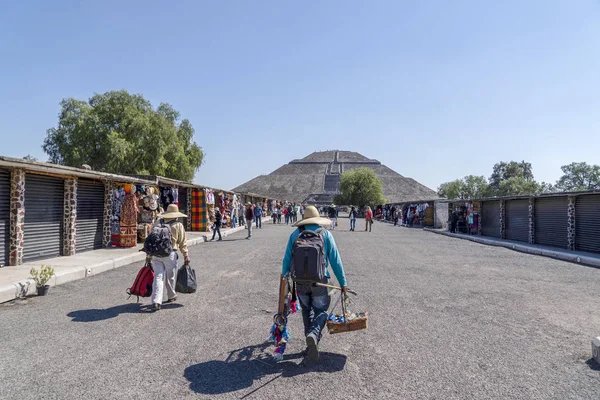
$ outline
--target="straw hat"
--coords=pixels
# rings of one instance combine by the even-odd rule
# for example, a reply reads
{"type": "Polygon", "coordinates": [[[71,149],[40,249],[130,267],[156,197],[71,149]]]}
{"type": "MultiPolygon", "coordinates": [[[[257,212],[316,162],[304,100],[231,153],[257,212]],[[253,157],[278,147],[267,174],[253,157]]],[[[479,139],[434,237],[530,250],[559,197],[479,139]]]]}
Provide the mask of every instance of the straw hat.
{"type": "Polygon", "coordinates": [[[331,225],[331,220],[327,218],[320,217],[319,213],[315,206],[307,206],[304,211],[304,218],[293,225],[294,226],[301,226],[310,224],[314,224],[324,226],[331,225]]]}
{"type": "Polygon", "coordinates": [[[188,216],[184,214],[179,211],[178,205],[174,204],[170,204],[167,208],[166,212],[163,213],[159,215],[160,218],[169,219],[174,219],[182,217],[186,217],[188,216]]]}
{"type": "Polygon", "coordinates": [[[247,202],[246,205],[246,206],[250,206],[253,204],[251,202],[247,202]]]}

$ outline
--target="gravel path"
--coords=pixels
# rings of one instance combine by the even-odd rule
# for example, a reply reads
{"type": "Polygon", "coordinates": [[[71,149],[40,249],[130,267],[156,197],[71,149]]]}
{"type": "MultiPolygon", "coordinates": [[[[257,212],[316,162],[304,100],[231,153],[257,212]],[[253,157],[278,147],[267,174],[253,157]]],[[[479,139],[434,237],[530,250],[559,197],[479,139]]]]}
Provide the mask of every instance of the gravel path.
{"type": "Polygon", "coordinates": [[[265,343],[276,307],[281,258],[291,227],[267,224],[248,242],[242,232],[228,237],[223,241],[194,246],[190,252],[202,288],[194,295],[180,295],[180,302],[151,315],[124,294],[141,265],[137,264],[51,289],[49,296],[0,305],[0,399],[106,399],[205,398],[306,399],[355,398],[434,399],[599,399],[600,367],[591,361],[591,338],[600,335],[598,304],[599,270],[410,229],[375,223],[372,233],[348,232],[348,220],[343,218],[334,234],[342,255],[350,287],[359,292],[354,310],[370,312],[369,330],[324,337],[320,347],[323,362],[314,367],[302,367],[301,315],[291,316],[292,339],[283,362],[276,364],[270,358],[273,347],[265,343]]]}

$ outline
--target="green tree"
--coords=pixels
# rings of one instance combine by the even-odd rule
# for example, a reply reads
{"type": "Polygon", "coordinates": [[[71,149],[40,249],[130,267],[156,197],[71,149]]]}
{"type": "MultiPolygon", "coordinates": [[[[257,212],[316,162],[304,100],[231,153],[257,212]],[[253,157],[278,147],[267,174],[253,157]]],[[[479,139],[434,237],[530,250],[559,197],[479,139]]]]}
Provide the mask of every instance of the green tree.
{"type": "Polygon", "coordinates": [[[486,197],[488,190],[488,182],[484,176],[480,176],[468,175],[461,179],[441,184],[438,188],[438,196],[451,199],[469,199],[486,197]]]}
{"type": "Polygon", "coordinates": [[[557,191],[557,190],[556,186],[555,186],[550,183],[542,182],[539,184],[538,193],[542,194],[547,193],[552,193],[557,191]]]}
{"type": "Polygon", "coordinates": [[[573,162],[573,163],[560,167],[563,172],[563,176],[557,181],[556,186],[559,191],[583,191],[587,190],[600,189],[600,166],[596,165],[590,165],[585,162],[573,162]]]}
{"type": "Polygon", "coordinates": [[[196,171],[203,163],[204,154],[201,147],[193,141],[194,130],[188,119],[180,120],[180,114],[169,104],[161,103],[155,111],[150,102],[140,95],[130,94],[125,90],[94,94],[87,102],[71,98],[63,99],[57,127],[48,129],[42,148],[50,157],[50,162],[77,167],[87,164],[94,170],[120,174],[140,174],[159,175],[184,181],[192,181],[196,171]]]}
{"type": "Polygon", "coordinates": [[[496,195],[501,196],[522,195],[531,194],[535,194],[540,192],[540,185],[536,181],[527,179],[522,176],[513,176],[500,182],[500,187],[496,191],[496,195]]]}
{"type": "Polygon", "coordinates": [[[361,208],[370,205],[375,205],[384,204],[386,201],[383,195],[383,186],[382,182],[370,168],[362,167],[341,174],[340,190],[341,194],[335,197],[335,203],[342,205],[356,205],[361,208]]]}
{"type": "MultiPolygon", "coordinates": [[[[513,180],[511,184],[504,184],[505,188],[515,186],[516,182],[529,181],[534,181],[531,163],[525,161],[517,162],[513,161],[507,162],[502,161],[494,165],[492,175],[490,176],[489,183],[490,194],[499,196],[502,195],[503,191],[501,187],[502,182],[514,177],[515,178],[522,178],[522,180],[513,180]]],[[[512,195],[517,193],[508,193],[512,195]]]]}

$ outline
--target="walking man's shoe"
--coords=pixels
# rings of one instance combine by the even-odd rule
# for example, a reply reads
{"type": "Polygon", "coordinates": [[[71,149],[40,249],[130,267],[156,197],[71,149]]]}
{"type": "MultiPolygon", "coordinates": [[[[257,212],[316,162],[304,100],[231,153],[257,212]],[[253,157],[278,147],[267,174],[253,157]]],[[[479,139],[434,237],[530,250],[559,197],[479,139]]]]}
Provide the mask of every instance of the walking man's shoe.
{"type": "Polygon", "coordinates": [[[152,312],[155,312],[161,309],[161,305],[157,303],[154,303],[152,308],[152,312]]]}
{"type": "Polygon", "coordinates": [[[176,301],[177,300],[177,296],[176,296],[172,298],[167,300],[166,303],[172,303],[176,301]]]}
{"type": "Polygon", "coordinates": [[[310,333],[306,338],[307,350],[306,348],[307,353],[307,357],[310,362],[314,363],[318,362],[319,358],[318,347],[318,341],[316,335],[312,333],[310,333]]]}

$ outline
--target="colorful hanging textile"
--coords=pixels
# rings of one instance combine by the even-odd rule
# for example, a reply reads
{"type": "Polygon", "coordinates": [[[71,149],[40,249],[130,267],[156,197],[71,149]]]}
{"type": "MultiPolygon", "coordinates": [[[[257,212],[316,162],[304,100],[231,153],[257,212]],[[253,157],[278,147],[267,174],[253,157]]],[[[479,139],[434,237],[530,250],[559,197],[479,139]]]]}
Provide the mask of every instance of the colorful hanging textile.
{"type": "Polygon", "coordinates": [[[199,189],[193,189],[192,194],[191,209],[191,213],[188,214],[188,218],[191,218],[191,230],[196,231],[205,232],[208,226],[206,212],[206,198],[203,190],[199,189]]]}
{"type": "Polygon", "coordinates": [[[120,247],[134,247],[137,243],[137,217],[138,211],[136,198],[134,194],[130,192],[126,196],[122,209],[120,225],[120,247]]]}

